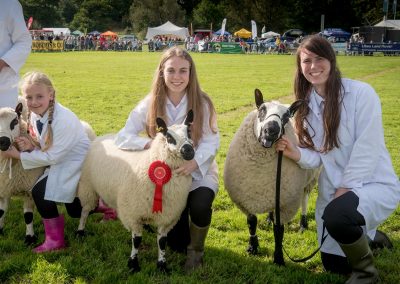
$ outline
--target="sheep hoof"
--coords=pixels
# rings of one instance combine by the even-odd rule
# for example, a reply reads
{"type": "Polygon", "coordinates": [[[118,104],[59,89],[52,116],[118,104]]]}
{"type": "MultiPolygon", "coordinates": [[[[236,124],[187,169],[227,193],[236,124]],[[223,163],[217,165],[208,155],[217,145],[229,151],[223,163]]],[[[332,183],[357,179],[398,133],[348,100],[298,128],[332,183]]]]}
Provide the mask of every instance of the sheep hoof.
{"type": "Polygon", "coordinates": [[[128,266],[130,270],[131,273],[141,272],[139,271],[141,270],[139,265],[138,258],[136,257],[134,258],[129,258],[128,262],[128,266]]]}
{"type": "Polygon", "coordinates": [[[29,246],[35,244],[37,241],[37,236],[35,235],[27,235],[26,234],[25,239],[24,241],[25,245],[29,246]]]}
{"type": "Polygon", "coordinates": [[[79,238],[83,238],[84,237],[87,235],[85,231],[83,230],[78,230],[75,232],[75,236],[79,238]]]}
{"type": "Polygon", "coordinates": [[[301,215],[300,224],[300,231],[302,232],[307,229],[308,229],[308,223],[307,216],[303,215],[301,215]]]}
{"type": "Polygon", "coordinates": [[[248,245],[247,252],[251,255],[256,255],[258,254],[258,250],[259,244],[257,235],[253,236],[250,236],[249,243],[249,247],[248,245]]]}
{"type": "Polygon", "coordinates": [[[169,274],[170,272],[170,271],[167,267],[167,265],[165,261],[158,261],[157,264],[157,269],[162,273],[169,274]]]}

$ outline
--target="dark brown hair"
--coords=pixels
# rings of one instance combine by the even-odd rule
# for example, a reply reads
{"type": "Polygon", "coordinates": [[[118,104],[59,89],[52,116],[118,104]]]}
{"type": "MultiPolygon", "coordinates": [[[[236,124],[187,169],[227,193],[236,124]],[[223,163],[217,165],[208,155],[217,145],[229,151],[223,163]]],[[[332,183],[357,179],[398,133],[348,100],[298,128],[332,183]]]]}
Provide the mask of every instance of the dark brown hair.
{"type": "Polygon", "coordinates": [[[313,35],[304,39],[297,50],[297,69],[295,74],[294,87],[294,93],[296,100],[300,99],[306,102],[297,110],[295,117],[295,125],[301,147],[317,150],[323,152],[327,152],[331,150],[335,147],[339,147],[338,130],[340,119],[340,106],[342,99],[342,91],[341,74],[337,65],[335,52],[329,42],[324,38],[318,35],[313,35]],[[315,133],[310,133],[307,127],[308,124],[307,117],[309,110],[308,104],[313,86],[305,77],[302,72],[300,55],[303,50],[307,50],[315,54],[328,60],[331,65],[330,73],[325,84],[323,121],[324,137],[322,149],[316,149],[312,139],[315,133]]]}

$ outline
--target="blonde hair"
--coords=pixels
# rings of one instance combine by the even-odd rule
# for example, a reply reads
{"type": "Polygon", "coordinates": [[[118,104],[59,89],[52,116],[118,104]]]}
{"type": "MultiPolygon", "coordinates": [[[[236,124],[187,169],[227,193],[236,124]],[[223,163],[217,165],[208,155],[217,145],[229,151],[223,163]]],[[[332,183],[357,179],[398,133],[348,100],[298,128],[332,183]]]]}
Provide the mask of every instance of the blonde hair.
{"type": "Polygon", "coordinates": [[[168,90],[163,77],[163,73],[166,61],[175,56],[182,58],[188,61],[190,65],[189,70],[189,82],[186,91],[188,102],[187,111],[193,110],[194,114],[194,120],[191,127],[191,134],[195,145],[198,145],[203,133],[204,108],[202,104],[207,103],[210,114],[209,122],[210,128],[215,134],[217,132],[216,119],[216,112],[212,102],[208,95],[201,90],[197,76],[195,65],[193,60],[189,53],[180,47],[175,46],[165,51],[162,56],[154,75],[151,92],[150,106],[147,116],[147,122],[146,129],[148,136],[154,138],[156,134],[156,118],[160,117],[167,121],[166,114],[166,99],[168,90]]]}
{"type": "MultiPolygon", "coordinates": [[[[49,112],[48,117],[48,122],[47,133],[45,139],[45,145],[42,150],[43,152],[47,150],[52,146],[53,140],[53,135],[52,126],[54,112],[55,100],[55,90],[51,81],[47,75],[41,72],[37,71],[32,71],[25,74],[22,78],[19,85],[22,95],[26,96],[25,91],[26,85],[43,85],[47,87],[53,94],[53,98],[54,99],[50,100],[48,111],[49,112]]],[[[31,128],[31,124],[30,120],[31,112],[29,109],[28,114],[28,132],[31,128]]],[[[38,140],[34,137],[31,138],[36,139],[35,144],[39,146],[38,140]]],[[[31,136],[33,135],[30,133],[31,136]]]]}

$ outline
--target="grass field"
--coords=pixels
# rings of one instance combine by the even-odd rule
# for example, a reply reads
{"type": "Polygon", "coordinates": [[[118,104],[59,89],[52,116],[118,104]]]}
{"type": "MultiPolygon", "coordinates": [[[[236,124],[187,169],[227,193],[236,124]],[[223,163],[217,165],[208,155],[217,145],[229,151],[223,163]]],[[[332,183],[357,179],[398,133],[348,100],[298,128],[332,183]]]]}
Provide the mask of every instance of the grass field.
{"type": "MultiPolygon", "coordinates": [[[[167,260],[172,271],[170,275],[159,274],[156,269],[157,248],[155,234],[145,232],[140,255],[142,272],[131,275],[126,265],[131,250],[130,235],[120,222],[100,223],[100,215],[92,215],[86,228],[92,233],[82,241],[74,237],[79,221],[66,217],[66,232],[69,248],[59,252],[36,255],[24,246],[23,239],[25,229],[22,214],[22,203],[18,198],[12,202],[6,220],[4,235],[0,236],[0,283],[343,283],[345,278],[324,272],[318,255],[306,263],[296,264],[287,259],[285,267],[274,266],[272,257],[274,246],[272,230],[261,215],[258,232],[261,247],[259,256],[251,257],[245,252],[248,236],[246,218],[231,202],[224,188],[222,175],[226,153],[233,135],[248,112],[254,109],[254,88],[261,89],[266,100],[279,99],[285,102],[291,102],[292,82],[296,57],[288,55],[239,55],[193,54],[202,88],[211,96],[218,112],[218,122],[221,138],[221,147],[217,157],[220,173],[220,190],[215,200],[212,224],[206,243],[205,266],[188,277],[183,271],[184,256],[167,251],[167,260]]],[[[21,73],[34,69],[44,71],[50,75],[56,88],[58,100],[92,125],[98,135],[117,131],[123,126],[130,111],[140,99],[149,92],[154,70],[160,57],[160,53],[76,52],[72,53],[41,53],[31,54],[21,73]]],[[[400,79],[400,57],[351,57],[339,56],[338,60],[343,76],[368,82],[375,88],[381,99],[386,143],[392,158],[396,173],[400,176],[400,79]]],[[[381,251],[375,260],[383,283],[400,283],[399,267],[400,249],[400,208],[381,227],[393,240],[395,247],[393,251],[381,251]]],[[[311,196],[309,213],[310,229],[302,234],[298,232],[298,218],[286,228],[284,246],[291,256],[298,258],[307,255],[317,247],[314,218],[314,205],[317,194],[315,190],[311,196]]],[[[35,212],[34,221],[35,228],[41,242],[44,234],[40,216],[35,212]]],[[[62,205],[59,210],[66,212],[62,205]]]]}

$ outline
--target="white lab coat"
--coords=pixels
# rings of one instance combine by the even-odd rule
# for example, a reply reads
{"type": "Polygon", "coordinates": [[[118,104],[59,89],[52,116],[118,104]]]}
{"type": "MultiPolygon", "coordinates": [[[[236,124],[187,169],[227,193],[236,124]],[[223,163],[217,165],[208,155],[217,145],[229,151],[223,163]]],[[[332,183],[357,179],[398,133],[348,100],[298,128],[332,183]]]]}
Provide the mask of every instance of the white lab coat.
{"type": "MultiPolygon", "coordinates": [[[[363,228],[370,238],[374,238],[378,226],[397,208],[400,197],[400,182],[394,171],[389,154],[385,146],[380,99],[372,87],[365,83],[348,79],[343,79],[344,93],[343,101],[341,105],[341,119],[338,131],[340,146],[324,154],[306,149],[299,148],[301,155],[299,165],[304,168],[311,168],[323,166],[318,185],[318,196],[316,206],[316,219],[318,226],[318,238],[321,243],[323,221],[321,217],[327,204],[334,198],[335,190],[340,187],[349,188],[359,197],[359,205],[357,209],[365,218],[366,224],[363,228]]],[[[323,128],[321,110],[322,99],[314,90],[311,95],[309,104],[310,112],[307,118],[312,127],[308,128],[316,148],[322,147],[323,139],[323,128]]],[[[344,256],[337,242],[328,236],[321,249],[322,252],[344,256]]]]}
{"type": "MultiPolygon", "coordinates": [[[[71,203],[75,197],[77,186],[81,173],[82,165],[90,145],[90,141],[79,119],[73,112],[56,102],[53,117],[52,127],[53,133],[53,144],[47,151],[43,152],[39,149],[34,150],[31,152],[21,152],[21,161],[24,169],[29,169],[50,166],[48,171],[44,172],[48,176],[46,186],[45,199],[57,202],[67,203],[71,203]]],[[[37,136],[42,148],[44,147],[45,139],[48,126],[48,111],[42,118],[32,112],[30,121],[33,129],[33,133],[37,136]],[[43,128],[40,136],[35,124],[38,118],[43,124],[43,128]]]]}
{"type": "MultiPolygon", "coordinates": [[[[210,113],[206,104],[204,104],[203,136],[199,142],[196,150],[194,158],[198,165],[198,169],[192,172],[193,183],[192,184],[191,191],[202,186],[210,188],[217,194],[218,188],[218,170],[215,159],[220,143],[219,133],[213,133],[208,125],[210,113]]],[[[147,96],[132,110],[124,127],[118,133],[115,140],[115,144],[120,148],[126,150],[143,150],[145,145],[152,139],[138,135],[145,130],[146,124],[146,119],[150,101],[150,96],[147,96]]],[[[167,126],[175,124],[183,123],[187,113],[187,97],[186,94],[176,108],[167,96],[166,101],[166,114],[168,119],[167,126]]]]}
{"type": "Polygon", "coordinates": [[[30,52],[32,42],[31,37],[27,29],[23,15],[21,4],[16,0],[0,0],[0,58],[6,62],[9,66],[2,69],[0,73],[0,107],[6,107],[6,106],[14,108],[17,104],[18,90],[19,72],[30,52]]]}

